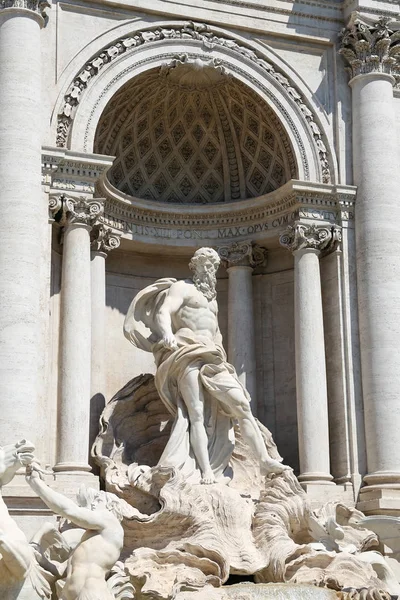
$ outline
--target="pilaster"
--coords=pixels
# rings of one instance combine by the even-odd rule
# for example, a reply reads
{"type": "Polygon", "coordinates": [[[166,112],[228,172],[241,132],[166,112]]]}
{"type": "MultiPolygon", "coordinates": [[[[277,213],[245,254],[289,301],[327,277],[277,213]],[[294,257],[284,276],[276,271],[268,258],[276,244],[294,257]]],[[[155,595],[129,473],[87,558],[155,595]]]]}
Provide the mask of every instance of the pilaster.
{"type": "Polygon", "coordinates": [[[102,224],[97,223],[92,229],[90,234],[91,246],[91,381],[90,404],[90,422],[89,447],[91,447],[99,431],[99,420],[106,401],[105,392],[105,335],[106,277],[106,260],[109,252],[118,248],[120,244],[120,234],[114,232],[102,224]]]}

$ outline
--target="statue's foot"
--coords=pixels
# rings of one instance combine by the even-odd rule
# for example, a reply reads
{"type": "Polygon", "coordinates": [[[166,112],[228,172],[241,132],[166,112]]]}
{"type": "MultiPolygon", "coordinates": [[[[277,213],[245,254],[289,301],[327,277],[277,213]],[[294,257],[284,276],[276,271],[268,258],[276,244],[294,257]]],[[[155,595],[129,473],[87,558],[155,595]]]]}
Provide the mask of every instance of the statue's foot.
{"type": "Polygon", "coordinates": [[[261,465],[261,471],[263,475],[278,474],[282,473],[282,472],[287,470],[291,470],[291,467],[288,466],[283,464],[278,461],[273,459],[271,459],[264,461],[261,465]]]}
{"type": "Polygon", "coordinates": [[[214,474],[211,469],[204,472],[201,480],[201,484],[203,484],[207,485],[216,483],[215,477],[214,474]]]}

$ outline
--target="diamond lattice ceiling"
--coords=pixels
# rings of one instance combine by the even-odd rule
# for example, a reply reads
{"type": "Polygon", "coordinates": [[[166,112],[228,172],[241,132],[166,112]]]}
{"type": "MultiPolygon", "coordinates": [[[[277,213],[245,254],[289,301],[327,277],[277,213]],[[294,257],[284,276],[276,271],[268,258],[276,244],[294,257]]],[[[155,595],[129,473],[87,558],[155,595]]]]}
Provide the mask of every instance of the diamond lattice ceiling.
{"type": "Polygon", "coordinates": [[[108,178],[122,192],[135,197],[173,203],[220,203],[256,197],[273,191],[297,175],[295,161],[290,143],[279,121],[270,108],[266,105],[245,85],[208,67],[199,71],[183,66],[171,71],[164,69],[142,74],[124,86],[106,107],[99,124],[96,136],[95,152],[117,156],[108,178]]]}

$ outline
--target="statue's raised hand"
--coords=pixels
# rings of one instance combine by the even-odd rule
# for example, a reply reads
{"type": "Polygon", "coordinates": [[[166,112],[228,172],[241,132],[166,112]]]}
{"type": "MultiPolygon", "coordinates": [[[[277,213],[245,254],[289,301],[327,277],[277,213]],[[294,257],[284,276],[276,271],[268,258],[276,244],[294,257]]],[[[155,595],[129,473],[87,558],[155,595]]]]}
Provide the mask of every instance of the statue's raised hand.
{"type": "Polygon", "coordinates": [[[0,487],[10,482],[19,468],[30,464],[34,459],[34,451],[35,449],[34,444],[26,440],[21,440],[16,443],[4,446],[0,448],[0,487]]]}

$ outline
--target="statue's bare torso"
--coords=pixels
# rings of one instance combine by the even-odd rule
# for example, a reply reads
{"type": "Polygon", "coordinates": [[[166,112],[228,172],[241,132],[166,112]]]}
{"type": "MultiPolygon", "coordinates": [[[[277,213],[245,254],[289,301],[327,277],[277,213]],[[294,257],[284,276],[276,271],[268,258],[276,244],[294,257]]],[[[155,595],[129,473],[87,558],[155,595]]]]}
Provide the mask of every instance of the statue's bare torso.
{"type": "Polygon", "coordinates": [[[88,598],[113,599],[113,595],[109,590],[104,578],[118,559],[123,541],[123,531],[120,525],[116,526],[114,519],[110,520],[108,511],[103,511],[104,523],[110,522],[109,526],[105,526],[103,530],[99,531],[90,530],[85,532],[68,563],[66,583],[63,589],[61,600],[75,600],[83,590],[88,598]]]}
{"type": "Polygon", "coordinates": [[[174,299],[174,308],[177,310],[171,311],[172,329],[174,334],[178,335],[182,330],[187,329],[201,336],[205,336],[214,342],[219,331],[218,322],[218,309],[216,299],[208,300],[196,287],[190,280],[178,282],[172,285],[169,291],[169,295],[174,299]]]}

